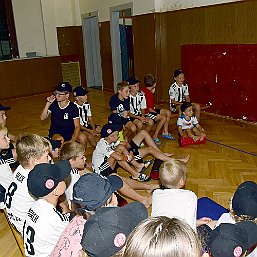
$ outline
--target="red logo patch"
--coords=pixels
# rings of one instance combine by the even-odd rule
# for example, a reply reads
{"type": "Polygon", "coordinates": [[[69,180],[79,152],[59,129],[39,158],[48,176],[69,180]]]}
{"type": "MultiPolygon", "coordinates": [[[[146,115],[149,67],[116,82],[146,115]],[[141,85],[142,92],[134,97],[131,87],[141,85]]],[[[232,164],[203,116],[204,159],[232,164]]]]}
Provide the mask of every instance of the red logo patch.
{"type": "Polygon", "coordinates": [[[235,257],[240,257],[242,253],[242,248],[239,246],[237,246],[234,250],[234,252],[233,253],[235,257]]]}
{"type": "Polygon", "coordinates": [[[120,247],[124,245],[126,241],[126,235],[122,233],[120,233],[116,235],[114,239],[114,244],[116,247],[120,247]]]}
{"type": "Polygon", "coordinates": [[[45,187],[48,189],[52,189],[54,186],[54,181],[52,179],[48,179],[45,183],[45,187]]]}

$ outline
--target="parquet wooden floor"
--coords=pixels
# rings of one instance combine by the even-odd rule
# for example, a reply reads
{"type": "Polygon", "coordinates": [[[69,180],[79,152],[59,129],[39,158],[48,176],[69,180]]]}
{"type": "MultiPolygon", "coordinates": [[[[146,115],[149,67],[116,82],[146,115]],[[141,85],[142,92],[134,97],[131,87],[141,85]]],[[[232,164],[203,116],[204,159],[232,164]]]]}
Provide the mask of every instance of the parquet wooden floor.
{"type": "MultiPolygon", "coordinates": [[[[222,118],[203,112],[201,118],[201,125],[205,129],[209,141],[204,145],[200,145],[184,147],[179,147],[177,141],[172,141],[161,139],[162,143],[160,149],[166,152],[173,152],[177,158],[190,154],[191,158],[188,164],[188,171],[186,188],[195,192],[198,197],[207,196],[226,207],[237,186],[243,181],[250,180],[257,182],[257,125],[222,118]]],[[[44,105],[47,94],[4,101],[1,102],[5,105],[13,107],[8,113],[8,119],[7,123],[9,131],[16,135],[22,132],[28,132],[37,133],[43,136],[47,136],[49,125],[49,120],[41,122],[39,118],[40,113],[44,105]]],[[[111,93],[90,89],[89,98],[93,112],[94,119],[97,124],[104,124],[107,120],[109,112],[108,104],[111,93]]],[[[0,227],[0,256],[21,256],[15,243],[11,242],[11,235],[5,237],[9,232],[3,223],[0,227]],[[2,254],[7,246],[11,248],[10,254],[2,254]],[[12,252],[17,248],[16,255],[12,252]]],[[[177,132],[175,124],[177,118],[173,118],[170,125],[170,129],[173,135],[177,138],[177,132]]],[[[89,160],[91,158],[92,148],[88,148],[86,152],[89,160]]],[[[124,171],[120,171],[123,176],[129,176],[124,171]]],[[[3,219],[0,212],[1,224],[3,219]]]]}

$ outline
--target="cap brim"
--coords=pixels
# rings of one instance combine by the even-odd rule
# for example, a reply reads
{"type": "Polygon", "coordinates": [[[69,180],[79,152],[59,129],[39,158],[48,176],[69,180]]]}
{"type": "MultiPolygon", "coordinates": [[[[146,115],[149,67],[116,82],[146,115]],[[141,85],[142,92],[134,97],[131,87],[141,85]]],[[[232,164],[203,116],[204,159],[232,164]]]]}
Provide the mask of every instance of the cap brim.
{"type": "Polygon", "coordinates": [[[4,106],[0,106],[0,112],[2,110],[7,111],[5,110],[10,110],[12,108],[10,107],[4,106]]]}
{"type": "Polygon", "coordinates": [[[106,178],[109,180],[109,181],[113,189],[113,192],[115,192],[122,188],[123,186],[123,182],[121,178],[115,175],[111,175],[106,178]]]}
{"type": "Polygon", "coordinates": [[[67,178],[70,174],[71,170],[71,165],[68,160],[63,160],[58,162],[54,165],[58,166],[61,172],[60,173],[60,180],[62,181],[67,178]]]}

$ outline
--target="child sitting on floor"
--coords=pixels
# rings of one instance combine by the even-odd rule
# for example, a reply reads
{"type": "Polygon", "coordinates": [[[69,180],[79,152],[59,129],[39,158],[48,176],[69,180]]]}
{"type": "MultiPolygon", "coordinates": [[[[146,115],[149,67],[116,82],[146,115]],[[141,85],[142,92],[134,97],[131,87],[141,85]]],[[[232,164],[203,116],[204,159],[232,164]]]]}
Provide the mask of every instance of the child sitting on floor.
{"type": "Polygon", "coordinates": [[[197,197],[194,192],[187,190],[183,189],[186,182],[186,178],[187,168],[185,163],[179,160],[174,159],[174,160],[168,162],[164,162],[160,168],[160,180],[161,188],[157,189],[153,192],[152,213],[151,217],[162,216],[166,216],[171,218],[175,217],[185,221],[196,231],[196,226],[208,223],[212,219],[204,217],[197,221],[196,219],[197,203],[197,197]]]}
{"type": "Polygon", "coordinates": [[[88,97],[87,95],[89,91],[83,87],[81,86],[77,86],[73,91],[73,95],[76,101],[73,103],[78,107],[79,111],[80,121],[81,129],[80,127],[82,134],[86,136],[82,138],[80,133],[78,137],[78,142],[80,142],[86,149],[87,143],[88,141],[94,149],[96,146],[96,141],[95,137],[100,133],[101,129],[100,125],[95,125],[92,115],[91,110],[90,104],[88,102],[88,97]]]}
{"type": "Polygon", "coordinates": [[[82,234],[83,236],[84,225],[90,216],[94,215],[96,210],[102,207],[117,207],[117,199],[115,193],[118,189],[119,190],[123,185],[122,179],[117,176],[109,176],[107,179],[95,173],[89,173],[91,174],[86,174],[80,177],[78,181],[74,185],[73,189],[74,201],[74,210],[76,214],[63,232],[56,245],[50,257],[63,257],[74,256],[78,257],[81,249],[82,249],[81,242],[82,234]]]}
{"type": "Polygon", "coordinates": [[[65,160],[66,161],[61,161],[56,164],[42,163],[35,166],[30,172],[28,176],[28,190],[35,199],[37,199],[30,207],[26,216],[23,229],[24,246],[25,252],[27,257],[35,256],[39,257],[45,256],[49,256],[54,248],[61,234],[69,223],[69,219],[70,215],[68,207],[65,204],[59,205],[62,209],[62,213],[58,211],[56,207],[60,196],[65,192],[66,186],[64,180],[69,176],[71,168],[69,162],[65,160]]]}
{"type": "Polygon", "coordinates": [[[34,134],[24,134],[17,139],[17,143],[16,145],[18,160],[20,164],[13,174],[12,181],[6,193],[5,200],[6,210],[10,221],[13,226],[22,234],[25,217],[31,205],[35,200],[28,191],[27,182],[28,176],[30,172],[34,167],[36,165],[40,163],[48,163],[50,160],[49,153],[51,149],[50,142],[46,139],[38,135],[34,134]]]}
{"type": "MultiPolygon", "coordinates": [[[[185,82],[185,78],[184,73],[182,70],[179,69],[174,71],[173,77],[175,81],[170,87],[169,91],[170,101],[170,107],[171,111],[179,111],[179,116],[181,116],[181,114],[180,105],[185,102],[190,102],[189,92],[188,87],[189,86],[183,82],[185,82]]],[[[193,110],[195,111],[195,115],[198,121],[200,121],[200,113],[201,109],[199,104],[197,103],[192,103],[193,110]]]]}
{"type": "Polygon", "coordinates": [[[193,139],[195,143],[198,140],[202,141],[206,138],[206,134],[205,134],[203,129],[200,125],[197,119],[194,115],[193,113],[192,104],[188,102],[186,102],[181,105],[180,110],[181,108],[182,115],[178,118],[177,123],[179,135],[179,137],[184,138],[188,137],[193,139]]]}
{"type": "MultiPolygon", "coordinates": [[[[13,173],[10,167],[6,161],[0,156],[0,181],[1,191],[0,189],[1,194],[0,205],[0,209],[2,209],[5,207],[3,201],[4,203],[5,193],[11,183],[13,174],[13,173]]],[[[6,149],[8,149],[10,144],[10,139],[8,136],[8,132],[6,127],[0,125],[0,151],[6,149]]]]}
{"type": "Polygon", "coordinates": [[[151,74],[147,74],[144,78],[144,84],[145,84],[142,88],[142,92],[144,93],[146,100],[146,104],[147,108],[145,110],[146,116],[150,118],[155,122],[157,122],[157,124],[153,137],[154,142],[158,145],[161,145],[161,141],[158,137],[159,132],[163,127],[163,130],[161,136],[166,139],[173,140],[174,140],[173,136],[169,133],[169,126],[171,115],[171,111],[166,109],[155,109],[155,95],[154,95],[156,88],[156,78],[151,74]]]}

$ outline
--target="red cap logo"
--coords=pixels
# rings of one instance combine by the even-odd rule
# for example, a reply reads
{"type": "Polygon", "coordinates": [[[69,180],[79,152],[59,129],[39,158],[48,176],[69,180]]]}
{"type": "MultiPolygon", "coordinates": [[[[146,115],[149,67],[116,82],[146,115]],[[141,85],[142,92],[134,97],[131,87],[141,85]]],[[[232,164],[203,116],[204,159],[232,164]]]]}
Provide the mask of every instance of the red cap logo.
{"type": "Polygon", "coordinates": [[[46,179],[45,186],[47,189],[52,189],[54,186],[54,181],[52,179],[48,179],[47,181],[46,179]]]}
{"type": "Polygon", "coordinates": [[[116,235],[114,239],[114,244],[116,247],[120,247],[124,245],[126,241],[126,235],[122,233],[120,233],[116,235]]]}
{"type": "Polygon", "coordinates": [[[242,248],[239,246],[237,246],[234,250],[234,252],[233,253],[235,257],[240,257],[242,253],[242,248]]]}

